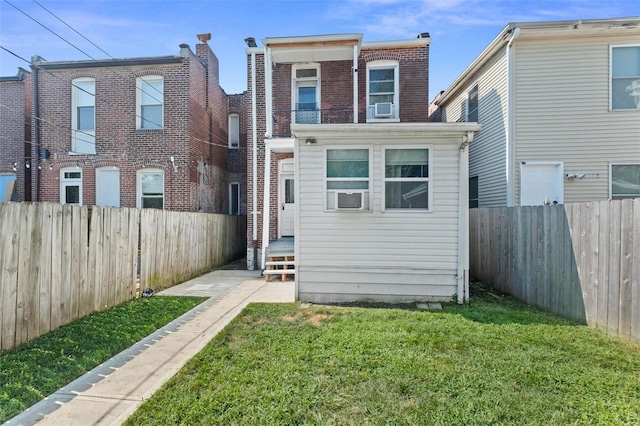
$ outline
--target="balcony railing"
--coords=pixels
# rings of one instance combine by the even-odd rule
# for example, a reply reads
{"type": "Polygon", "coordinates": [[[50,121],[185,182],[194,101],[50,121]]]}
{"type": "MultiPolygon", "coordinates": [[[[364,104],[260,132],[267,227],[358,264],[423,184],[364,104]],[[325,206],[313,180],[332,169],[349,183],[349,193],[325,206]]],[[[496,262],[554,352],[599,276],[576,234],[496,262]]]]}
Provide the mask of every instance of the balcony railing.
{"type": "Polygon", "coordinates": [[[353,123],[353,108],[331,108],[329,109],[308,109],[286,110],[277,110],[273,112],[273,137],[292,137],[290,126],[292,122],[298,124],[340,124],[353,123]]]}

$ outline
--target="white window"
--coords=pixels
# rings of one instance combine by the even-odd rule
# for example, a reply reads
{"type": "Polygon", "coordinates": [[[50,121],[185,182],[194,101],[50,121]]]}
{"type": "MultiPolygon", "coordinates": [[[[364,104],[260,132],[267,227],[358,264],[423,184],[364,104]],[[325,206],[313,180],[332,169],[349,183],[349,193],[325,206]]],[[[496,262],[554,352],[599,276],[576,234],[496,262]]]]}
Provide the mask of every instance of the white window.
{"type": "Polygon", "coordinates": [[[412,209],[429,210],[431,205],[430,199],[432,195],[430,173],[430,153],[428,148],[394,148],[384,148],[384,185],[383,189],[384,209],[412,209]]]}
{"type": "Polygon", "coordinates": [[[620,46],[611,48],[611,110],[640,109],[640,45],[636,46],[620,46]]]}
{"type": "Polygon", "coordinates": [[[479,105],[478,98],[478,86],[476,85],[467,93],[466,106],[466,122],[478,122],[478,109],[479,105]]]}
{"type": "Polygon", "coordinates": [[[350,148],[348,149],[326,149],[325,153],[326,185],[326,210],[369,210],[370,168],[370,148],[350,148]]]}
{"type": "Polygon", "coordinates": [[[137,92],[137,106],[136,117],[138,129],[161,129],[165,126],[163,125],[164,87],[164,81],[162,76],[146,76],[137,78],[136,84],[137,92]]]}
{"type": "Polygon", "coordinates": [[[292,105],[293,114],[292,121],[299,124],[316,124],[320,123],[320,68],[318,64],[297,64],[292,67],[293,88],[292,105]]]}
{"type": "Polygon", "coordinates": [[[164,209],[164,171],[159,169],[143,169],[137,171],[137,208],[151,208],[164,209]]]}
{"type": "Polygon", "coordinates": [[[237,114],[230,114],[228,117],[228,147],[231,149],[238,149],[239,147],[240,127],[239,129],[240,124],[239,115],[237,114]]]}
{"type": "Polygon", "coordinates": [[[616,199],[640,197],[640,164],[611,164],[611,198],[616,199]]]}
{"type": "Polygon", "coordinates": [[[76,153],[91,154],[95,154],[95,80],[91,78],[76,78],[72,82],[72,151],[76,153]]]}
{"type": "Polygon", "coordinates": [[[104,167],[96,169],[96,205],[101,206],[120,207],[120,172],[118,168],[112,167],[104,167]]]}
{"type": "Polygon", "coordinates": [[[64,168],[60,170],[60,204],[75,204],[82,205],[82,169],[75,167],[70,168],[64,168]]]}
{"type": "Polygon", "coordinates": [[[367,121],[399,121],[399,66],[397,61],[375,61],[367,64],[367,121]]]}
{"type": "Polygon", "coordinates": [[[229,184],[229,215],[240,215],[240,184],[236,182],[229,184]]]}

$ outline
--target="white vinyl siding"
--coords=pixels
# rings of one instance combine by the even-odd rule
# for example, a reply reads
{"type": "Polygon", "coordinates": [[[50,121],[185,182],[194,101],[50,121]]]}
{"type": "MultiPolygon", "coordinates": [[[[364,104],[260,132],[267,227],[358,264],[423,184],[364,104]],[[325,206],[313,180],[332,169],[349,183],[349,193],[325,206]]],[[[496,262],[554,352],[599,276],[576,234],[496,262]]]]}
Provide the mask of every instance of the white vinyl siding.
{"type": "Polygon", "coordinates": [[[478,106],[482,113],[481,123],[482,128],[475,137],[469,148],[469,175],[479,177],[478,196],[479,207],[506,206],[506,124],[507,102],[506,57],[502,48],[494,58],[484,66],[476,79],[462,90],[444,106],[443,111],[442,121],[451,122],[465,121],[467,92],[477,85],[479,90],[478,95],[478,106]]]}
{"type": "MultiPolygon", "coordinates": [[[[610,45],[624,45],[636,41],[629,37],[546,40],[518,40],[516,60],[516,92],[517,105],[515,110],[516,130],[516,164],[529,160],[552,161],[564,161],[564,173],[585,174],[583,179],[565,180],[564,203],[607,199],[609,195],[609,163],[640,159],[640,110],[609,112],[609,63],[610,45]]],[[[514,187],[518,201],[519,178],[517,174],[514,187]]]]}
{"type": "Polygon", "coordinates": [[[456,291],[458,212],[458,192],[459,138],[432,140],[421,135],[390,140],[382,138],[378,140],[355,142],[351,140],[331,139],[329,143],[351,148],[370,148],[372,167],[370,203],[370,212],[363,214],[348,214],[324,209],[324,147],[321,142],[313,145],[296,144],[296,156],[299,166],[297,191],[305,196],[299,198],[299,232],[296,237],[299,250],[296,256],[300,300],[321,301],[343,301],[361,299],[366,297],[397,301],[406,300],[450,299],[456,291]],[[405,147],[424,148],[427,143],[432,160],[433,198],[432,212],[396,210],[382,211],[383,163],[383,146],[387,148],[394,145],[405,147]]]}

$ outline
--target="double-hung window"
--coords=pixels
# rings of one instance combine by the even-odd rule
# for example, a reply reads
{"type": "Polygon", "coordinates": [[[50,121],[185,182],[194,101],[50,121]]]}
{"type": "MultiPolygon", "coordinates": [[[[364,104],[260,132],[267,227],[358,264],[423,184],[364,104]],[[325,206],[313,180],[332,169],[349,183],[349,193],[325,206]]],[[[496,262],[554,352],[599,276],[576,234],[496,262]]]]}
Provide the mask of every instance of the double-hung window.
{"type": "Polygon", "coordinates": [[[82,205],[82,169],[75,167],[71,168],[64,168],[60,170],[60,204],[77,204],[82,205]]]}
{"type": "Polygon", "coordinates": [[[138,129],[162,129],[164,126],[163,120],[164,100],[164,80],[162,76],[146,76],[137,78],[136,84],[137,92],[137,106],[136,117],[138,129]]]}
{"type": "Polygon", "coordinates": [[[466,122],[478,122],[478,110],[479,106],[478,95],[478,86],[476,85],[467,93],[466,108],[466,122]]]}
{"type": "Polygon", "coordinates": [[[137,208],[151,208],[164,209],[164,174],[163,170],[157,169],[145,169],[137,171],[137,208]]]}
{"type": "Polygon", "coordinates": [[[398,121],[399,117],[399,66],[397,61],[375,61],[367,64],[367,121],[398,121]]]}
{"type": "Polygon", "coordinates": [[[430,173],[430,154],[428,148],[394,148],[384,148],[384,209],[412,209],[429,210],[431,205],[430,199],[432,195],[430,173]]]}
{"type": "Polygon", "coordinates": [[[238,149],[239,147],[239,115],[237,114],[230,114],[228,117],[228,148],[233,149],[238,149]]]}
{"type": "Polygon", "coordinates": [[[640,109],[640,45],[634,46],[617,46],[611,48],[611,110],[640,109]]]}
{"type": "Polygon", "coordinates": [[[95,154],[95,92],[95,80],[92,78],[76,78],[72,82],[72,152],[76,153],[91,154],[95,154]]]}
{"type": "Polygon", "coordinates": [[[325,153],[326,163],[326,204],[327,210],[369,210],[370,168],[370,148],[350,148],[348,149],[326,149],[325,153]]]}
{"type": "Polygon", "coordinates": [[[611,164],[611,198],[615,199],[632,198],[640,197],[640,164],[611,164]]]}

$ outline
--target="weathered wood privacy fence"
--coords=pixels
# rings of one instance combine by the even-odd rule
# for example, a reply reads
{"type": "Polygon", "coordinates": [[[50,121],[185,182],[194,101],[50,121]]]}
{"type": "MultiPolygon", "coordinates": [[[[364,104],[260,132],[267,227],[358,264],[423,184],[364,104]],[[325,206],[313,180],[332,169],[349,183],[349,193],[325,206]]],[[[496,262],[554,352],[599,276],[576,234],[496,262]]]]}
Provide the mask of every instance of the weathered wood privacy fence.
{"type": "Polygon", "coordinates": [[[533,207],[492,208],[470,209],[470,268],[472,277],[489,283],[499,290],[568,318],[602,329],[626,339],[640,341],[640,199],[634,199],[533,207]]]}
{"type": "Polygon", "coordinates": [[[0,349],[9,349],[32,339],[84,315],[113,306],[136,296],[138,289],[138,261],[140,261],[140,288],[152,287],[156,290],[188,279],[243,255],[246,217],[119,208],[107,208],[80,206],[43,203],[35,204],[0,203],[0,349]]]}

